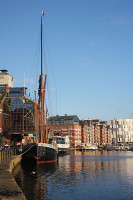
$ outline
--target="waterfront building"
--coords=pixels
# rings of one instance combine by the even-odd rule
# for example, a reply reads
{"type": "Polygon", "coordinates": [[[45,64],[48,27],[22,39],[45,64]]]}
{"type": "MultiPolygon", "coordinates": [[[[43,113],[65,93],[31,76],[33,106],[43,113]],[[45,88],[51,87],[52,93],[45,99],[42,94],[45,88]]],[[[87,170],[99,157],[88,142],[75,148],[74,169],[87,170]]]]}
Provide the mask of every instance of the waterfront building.
{"type": "Polygon", "coordinates": [[[87,146],[89,145],[87,144],[98,144],[96,145],[100,144],[100,133],[99,120],[95,119],[97,120],[93,120],[87,119],[89,120],[84,120],[80,121],[81,129],[81,143],[84,143],[86,147],[87,146]]]}
{"type": "Polygon", "coordinates": [[[89,120],[84,120],[88,127],[88,132],[89,140],[88,138],[89,144],[94,144],[95,142],[95,135],[94,134],[95,130],[93,129],[95,129],[94,124],[91,119],[87,119],[89,120]]]}
{"type": "Polygon", "coordinates": [[[112,143],[116,145],[123,144],[127,145],[132,144],[133,144],[133,119],[117,119],[113,120],[107,121],[107,124],[110,125],[112,137],[112,143]]]}
{"type": "Polygon", "coordinates": [[[28,88],[22,87],[13,87],[13,77],[7,73],[7,70],[2,70],[1,69],[2,73],[0,73],[0,131],[1,129],[0,138],[0,144],[4,145],[6,143],[12,145],[20,143],[20,144],[34,141],[35,131],[36,133],[35,126],[35,102],[31,100],[29,96],[26,95],[26,89],[28,88]]]}
{"type": "Polygon", "coordinates": [[[105,145],[107,142],[106,128],[106,125],[104,124],[100,124],[100,144],[101,144],[105,145]]]}
{"type": "Polygon", "coordinates": [[[110,125],[106,125],[106,129],[107,141],[108,144],[111,144],[112,142],[111,132],[110,125]]]}
{"type": "Polygon", "coordinates": [[[90,144],[94,144],[95,142],[94,129],[94,124],[90,121],[92,120],[88,120],[89,130],[89,142],[90,144]]]}
{"type": "Polygon", "coordinates": [[[108,123],[105,121],[101,121],[98,119],[90,120],[92,119],[84,120],[79,120],[79,119],[76,115],[68,116],[67,115],[63,116],[57,116],[59,115],[52,117],[49,118],[48,126],[49,130],[50,131],[55,135],[59,135],[64,136],[69,135],[71,144],[72,147],[76,147],[81,145],[81,144],[85,146],[89,146],[89,144],[104,145],[108,143],[111,143],[111,135],[110,126],[106,124],[108,123]]]}
{"type": "Polygon", "coordinates": [[[81,143],[84,143],[86,147],[89,144],[100,144],[100,133],[99,120],[95,119],[97,120],[93,120],[87,119],[89,120],[84,120],[80,121],[81,129],[81,143]]]}
{"type": "Polygon", "coordinates": [[[90,143],[89,136],[89,127],[87,123],[87,121],[82,120],[81,119],[79,123],[81,126],[81,144],[86,144],[84,145],[88,146],[86,145],[90,143]]]}
{"type": "Polygon", "coordinates": [[[105,121],[100,121],[99,119],[95,119],[93,120],[89,119],[87,120],[83,120],[80,122],[81,126],[81,143],[85,143],[86,146],[88,144],[86,143],[100,145],[104,145],[108,143],[111,143],[111,137],[110,126],[106,124],[108,123],[105,121]]]}
{"type": "Polygon", "coordinates": [[[101,121],[99,122],[100,134],[100,143],[98,144],[104,145],[108,143],[111,143],[112,142],[111,138],[111,134],[110,127],[107,123],[107,121],[101,121]]]}
{"type": "Polygon", "coordinates": [[[94,125],[94,143],[98,145],[100,144],[100,126],[99,126],[100,124],[100,120],[98,119],[94,119],[96,120],[92,120],[92,124],[94,125]]]}
{"type": "Polygon", "coordinates": [[[58,116],[49,117],[48,124],[49,131],[52,131],[53,134],[56,135],[66,136],[67,134],[70,138],[71,146],[74,147],[79,146],[77,145],[81,145],[81,126],[79,124],[79,118],[75,115],[71,115],[67,116],[69,115],[62,116],[56,115],[58,116]]]}

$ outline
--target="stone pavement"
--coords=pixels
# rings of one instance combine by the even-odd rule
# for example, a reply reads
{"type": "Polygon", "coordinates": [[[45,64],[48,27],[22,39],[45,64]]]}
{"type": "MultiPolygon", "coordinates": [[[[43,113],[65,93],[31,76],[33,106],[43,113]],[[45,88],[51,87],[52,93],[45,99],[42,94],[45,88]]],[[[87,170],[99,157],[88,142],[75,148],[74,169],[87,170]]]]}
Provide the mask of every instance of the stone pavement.
{"type": "Polygon", "coordinates": [[[2,162],[0,162],[0,200],[15,200],[13,199],[20,200],[26,200],[26,199],[24,195],[13,177],[12,172],[13,168],[21,161],[21,157],[20,155],[18,156],[13,156],[7,160],[5,160],[2,162]]]}

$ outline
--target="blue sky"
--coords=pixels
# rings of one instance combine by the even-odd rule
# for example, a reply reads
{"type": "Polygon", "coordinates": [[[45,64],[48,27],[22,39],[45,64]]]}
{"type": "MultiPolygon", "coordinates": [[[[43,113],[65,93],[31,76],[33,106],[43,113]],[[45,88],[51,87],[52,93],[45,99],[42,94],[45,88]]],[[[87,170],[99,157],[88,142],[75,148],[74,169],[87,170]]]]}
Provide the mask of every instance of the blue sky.
{"type": "Polygon", "coordinates": [[[24,71],[25,75],[26,85],[29,89],[33,97],[33,91],[37,86],[37,82],[40,71],[40,23],[41,9],[45,14],[43,20],[44,39],[43,42],[45,51],[46,65],[48,76],[48,91],[47,102],[49,109],[51,115],[62,115],[66,114],[71,115],[76,114],[81,119],[88,119],[86,118],[105,120],[111,120],[115,118],[132,118],[133,108],[133,11],[132,13],[133,4],[133,0],[22,0],[0,0],[0,69],[6,69],[14,78],[14,86],[24,86],[24,71]]]}

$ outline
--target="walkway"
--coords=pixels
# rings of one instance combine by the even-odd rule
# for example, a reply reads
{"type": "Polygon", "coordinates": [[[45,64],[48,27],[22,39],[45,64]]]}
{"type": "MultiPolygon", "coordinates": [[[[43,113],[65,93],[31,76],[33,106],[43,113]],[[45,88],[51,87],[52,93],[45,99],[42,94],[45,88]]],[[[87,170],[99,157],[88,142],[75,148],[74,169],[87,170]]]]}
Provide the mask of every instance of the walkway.
{"type": "Polygon", "coordinates": [[[13,168],[20,162],[21,158],[20,154],[19,156],[12,156],[12,157],[7,159],[0,163],[0,200],[7,200],[5,199],[12,200],[26,200],[25,196],[24,195],[19,187],[15,181],[13,177],[12,172],[13,168]]]}

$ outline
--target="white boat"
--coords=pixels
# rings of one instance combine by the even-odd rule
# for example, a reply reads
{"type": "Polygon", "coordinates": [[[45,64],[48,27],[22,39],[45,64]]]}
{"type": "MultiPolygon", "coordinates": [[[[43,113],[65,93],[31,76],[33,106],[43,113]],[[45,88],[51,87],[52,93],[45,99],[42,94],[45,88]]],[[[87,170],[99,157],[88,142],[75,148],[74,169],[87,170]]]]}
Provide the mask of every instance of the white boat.
{"type": "Polygon", "coordinates": [[[78,150],[82,151],[93,150],[97,150],[98,149],[97,145],[93,144],[87,144],[85,145],[81,144],[81,148],[78,150]]]}
{"type": "Polygon", "coordinates": [[[55,136],[55,140],[58,148],[58,153],[66,153],[70,151],[70,141],[69,136],[55,136]]]}
{"type": "Polygon", "coordinates": [[[93,144],[90,144],[86,146],[86,149],[89,150],[97,150],[98,149],[97,145],[93,144]]]}

